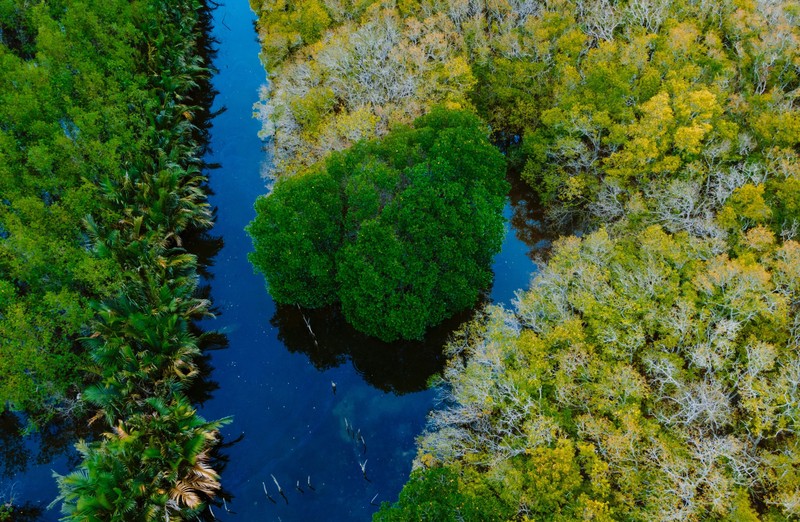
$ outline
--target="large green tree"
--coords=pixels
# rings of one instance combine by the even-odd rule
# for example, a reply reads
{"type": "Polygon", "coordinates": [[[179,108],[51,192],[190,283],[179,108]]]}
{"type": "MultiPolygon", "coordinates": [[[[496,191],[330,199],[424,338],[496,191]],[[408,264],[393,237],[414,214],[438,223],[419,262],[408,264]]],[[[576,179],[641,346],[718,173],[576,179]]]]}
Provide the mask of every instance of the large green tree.
{"type": "Polygon", "coordinates": [[[468,112],[439,109],[417,120],[413,128],[398,128],[382,140],[363,142],[312,167],[309,171],[277,183],[272,194],[256,201],[257,217],[248,229],[255,243],[255,251],[249,258],[266,277],[272,297],[279,302],[314,307],[340,301],[346,318],[359,330],[387,341],[399,338],[420,338],[427,328],[476,303],[480,292],[491,282],[490,261],[501,245],[503,230],[502,210],[506,189],[503,156],[488,142],[486,129],[479,119],[468,112]]]}

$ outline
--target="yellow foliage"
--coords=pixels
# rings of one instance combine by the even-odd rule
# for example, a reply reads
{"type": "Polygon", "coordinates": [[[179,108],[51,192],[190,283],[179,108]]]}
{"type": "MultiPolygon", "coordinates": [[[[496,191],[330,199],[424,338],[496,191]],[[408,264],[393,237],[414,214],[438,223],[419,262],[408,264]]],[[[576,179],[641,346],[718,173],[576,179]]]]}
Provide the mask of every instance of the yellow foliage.
{"type": "Polygon", "coordinates": [[[747,247],[758,252],[762,252],[773,249],[776,240],[775,235],[769,228],[759,225],[747,231],[745,235],[745,242],[747,247]]]}
{"type": "Polygon", "coordinates": [[[676,117],[683,122],[702,122],[706,123],[721,114],[722,110],[713,93],[706,89],[687,91],[685,94],[679,92],[675,93],[674,105],[676,117]]]}
{"type": "Polygon", "coordinates": [[[764,141],[779,147],[796,147],[800,142],[800,112],[791,111],[765,111],[756,118],[753,126],[759,137],[764,141]]]}
{"type": "Polygon", "coordinates": [[[402,16],[406,17],[418,11],[419,9],[419,0],[397,0],[397,7],[402,16]]]}
{"type": "Polygon", "coordinates": [[[733,501],[730,513],[725,518],[723,522],[759,522],[759,518],[752,506],[748,495],[745,490],[738,490],[733,501]]]}
{"type": "Polygon", "coordinates": [[[426,468],[430,468],[434,466],[436,462],[436,458],[430,453],[425,453],[419,458],[419,462],[426,468]]]}
{"type": "Polygon", "coordinates": [[[609,467],[608,463],[598,457],[595,445],[590,443],[578,443],[578,449],[580,458],[585,473],[589,476],[591,490],[598,498],[603,498],[609,495],[611,491],[611,484],[609,478],[609,467]]]}
{"type": "Polygon", "coordinates": [[[294,12],[293,22],[297,27],[304,41],[310,43],[315,41],[321,37],[323,32],[330,26],[331,20],[324,6],[317,0],[306,0],[301,2],[294,12]]]}
{"type": "Polygon", "coordinates": [[[585,47],[588,40],[589,39],[585,33],[576,27],[571,30],[566,32],[556,40],[556,46],[563,54],[570,56],[574,56],[580,53],[585,47]]]}
{"type": "Polygon", "coordinates": [[[550,365],[547,359],[548,351],[547,345],[540,337],[530,330],[524,330],[514,343],[515,351],[517,351],[519,359],[526,362],[521,370],[521,376],[525,379],[528,389],[538,393],[548,377],[550,365]]]}
{"type": "Polygon", "coordinates": [[[661,91],[642,105],[642,116],[639,122],[633,125],[631,135],[648,136],[655,138],[663,138],[667,134],[674,124],[675,117],[670,102],[670,96],[667,92],[661,91]]]}
{"type": "Polygon", "coordinates": [[[335,123],[336,133],[352,143],[361,140],[375,137],[378,123],[381,119],[371,111],[369,107],[365,106],[339,117],[335,123]]]}
{"type": "Polygon", "coordinates": [[[583,493],[578,499],[575,510],[575,514],[580,521],[590,522],[615,522],[615,519],[612,515],[612,510],[607,502],[601,502],[590,498],[583,493]]]}
{"type": "Polygon", "coordinates": [[[637,238],[644,252],[651,256],[655,255],[673,262],[682,261],[686,258],[681,246],[677,243],[672,235],[668,234],[659,226],[655,225],[651,225],[638,234],[637,238]]]}
{"type": "Polygon", "coordinates": [[[683,22],[670,29],[667,38],[667,45],[674,54],[674,56],[679,58],[693,53],[696,49],[698,41],[700,37],[700,33],[695,25],[690,22],[683,22]]]}
{"type": "Polygon", "coordinates": [[[738,217],[757,223],[763,223],[770,219],[772,212],[763,197],[765,189],[764,184],[755,185],[748,183],[735,190],[729,200],[729,204],[734,208],[738,217]]]}
{"type": "Polygon", "coordinates": [[[575,461],[575,447],[569,439],[560,439],[554,448],[539,447],[529,452],[531,470],[526,477],[529,484],[530,491],[537,504],[545,508],[566,502],[570,494],[581,485],[582,481],[580,470],[575,461]]]}
{"type": "Polygon", "coordinates": [[[578,176],[572,176],[566,179],[566,183],[561,192],[562,198],[566,201],[576,200],[585,197],[586,184],[582,177],[578,176]]]}
{"type": "Polygon", "coordinates": [[[651,173],[653,169],[653,164],[659,159],[660,153],[657,141],[648,137],[638,136],[627,142],[623,149],[610,155],[605,161],[607,173],[611,176],[625,182],[632,178],[645,175],[651,173]]]}
{"type": "Polygon", "coordinates": [[[557,325],[552,329],[546,339],[549,344],[557,344],[561,343],[572,346],[583,345],[586,340],[586,336],[583,324],[581,320],[577,318],[572,318],[557,325]]]}
{"type": "Polygon", "coordinates": [[[541,122],[545,125],[553,127],[560,124],[564,121],[564,114],[562,110],[558,107],[554,107],[545,110],[541,113],[540,118],[541,122]]]}
{"type": "Polygon", "coordinates": [[[543,357],[546,350],[546,346],[539,336],[534,332],[530,330],[523,330],[515,342],[516,346],[524,356],[528,357],[535,361],[543,357]]]}
{"type": "Polygon", "coordinates": [[[302,127],[304,132],[314,132],[326,115],[332,111],[335,101],[335,97],[332,89],[323,87],[315,87],[310,90],[308,94],[292,99],[289,103],[293,116],[302,127]]]}
{"type": "Polygon", "coordinates": [[[472,73],[471,67],[464,57],[460,56],[456,56],[446,61],[442,66],[442,73],[440,76],[440,84],[439,89],[446,93],[446,97],[453,102],[465,101],[465,93],[469,92],[477,82],[477,80],[472,73]]]}
{"type": "Polygon", "coordinates": [[[737,228],[738,224],[736,212],[731,205],[726,205],[716,214],[716,220],[720,227],[724,229],[729,230],[737,228]]]}
{"type": "Polygon", "coordinates": [[[675,134],[675,147],[684,153],[693,154],[698,154],[701,150],[702,141],[712,128],[710,124],[700,123],[695,123],[689,126],[683,126],[676,129],[675,134]]]}
{"type": "Polygon", "coordinates": [[[651,172],[657,174],[667,174],[677,172],[680,168],[682,164],[681,160],[678,156],[672,155],[666,155],[659,160],[653,163],[651,168],[651,172]]]}

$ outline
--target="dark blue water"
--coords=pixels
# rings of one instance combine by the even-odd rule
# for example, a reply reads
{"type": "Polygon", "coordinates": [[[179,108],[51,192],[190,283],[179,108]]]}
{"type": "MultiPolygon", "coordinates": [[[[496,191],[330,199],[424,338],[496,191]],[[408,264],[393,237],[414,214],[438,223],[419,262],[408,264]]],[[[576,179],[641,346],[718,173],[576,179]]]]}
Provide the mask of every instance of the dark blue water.
{"type": "Polygon", "coordinates": [[[58,494],[55,480],[52,476],[53,470],[63,475],[72,470],[79,462],[79,457],[73,446],[76,438],[86,436],[83,426],[58,427],[52,426],[36,434],[23,438],[20,434],[24,424],[20,418],[10,413],[0,414],[0,505],[11,501],[16,507],[14,521],[58,521],[58,509],[46,510],[48,506],[58,494]]]}
{"type": "MultiPolygon", "coordinates": [[[[334,310],[301,311],[292,307],[276,307],[267,294],[262,277],[254,274],[246,256],[252,244],[243,229],[254,217],[253,202],[265,189],[262,173],[268,166],[257,134],[261,124],[252,118],[252,106],[265,79],[253,25],[254,16],[245,0],[237,0],[216,8],[214,36],[218,41],[215,109],[228,109],[214,120],[207,162],[221,165],[210,173],[211,201],[218,209],[214,234],[221,237],[224,245],[206,271],[218,317],[201,325],[225,333],[229,347],[208,353],[216,388],[209,388],[199,410],[209,420],[233,415],[233,421],[221,430],[224,438],[222,480],[227,508],[213,507],[217,520],[280,520],[284,521],[369,520],[381,501],[395,500],[409,473],[415,453],[414,440],[424,428],[427,413],[434,405],[435,392],[426,388],[427,380],[442,369],[441,347],[452,330],[473,314],[464,313],[431,332],[423,343],[385,344],[352,331],[334,310]],[[364,438],[365,446],[345,429],[345,419],[364,438]],[[287,500],[279,496],[271,474],[282,484],[287,500]],[[271,502],[264,494],[262,481],[276,502],[271,502]],[[359,466],[366,461],[366,479],[359,466]],[[314,489],[307,487],[309,475],[314,489]]],[[[22,440],[15,438],[14,416],[0,417],[0,500],[13,483],[15,503],[44,507],[58,494],[50,470],[67,473],[76,463],[68,434],[43,441],[41,435],[22,440]]],[[[516,290],[527,287],[534,267],[530,255],[547,244],[538,231],[538,211],[521,184],[516,183],[504,212],[512,225],[494,267],[496,279],[488,299],[508,305],[516,290]]],[[[52,509],[35,520],[57,520],[59,514],[52,509]]]]}

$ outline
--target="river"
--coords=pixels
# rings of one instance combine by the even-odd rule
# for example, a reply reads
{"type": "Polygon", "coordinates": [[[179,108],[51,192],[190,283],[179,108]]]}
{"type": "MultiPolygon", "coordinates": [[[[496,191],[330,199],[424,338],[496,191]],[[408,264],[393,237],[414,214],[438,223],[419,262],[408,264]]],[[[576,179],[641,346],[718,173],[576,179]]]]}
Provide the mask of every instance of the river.
{"type": "MultiPolygon", "coordinates": [[[[218,520],[274,520],[278,521],[369,520],[381,501],[394,501],[407,478],[415,452],[414,439],[424,428],[426,416],[435,403],[435,391],[426,388],[427,380],[442,369],[441,347],[451,331],[472,314],[466,313],[433,330],[422,343],[382,343],[352,331],[334,310],[304,311],[275,305],[266,293],[262,276],[254,274],[246,255],[253,247],[243,228],[254,218],[253,202],[265,189],[262,174],[268,167],[257,133],[261,124],[252,118],[252,106],[265,79],[253,26],[254,16],[245,0],[237,0],[215,8],[213,34],[218,42],[215,109],[227,109],[214,119],[207,162],[220,165],[210,172],[211,203],[218,209],[213,234],[222,239],[219,251],[205,270],[217,317],[202,324],[203,328],[220,330],[227,338],[227,348],[207,352],[211,379],[198,396],[200,413],[209,420],[232,415],[233,421],[223,428],[222,471],[225,505],[212,508],[218,520]],[[279,496],[271,475],[282,485],[286,498],[279,496]],[[275,501],[264,496],[264,484],[275,501]]],[[[28,520],[57,521],[58,511],[43,509],[57,494],[51,470],[66,474],[77,462],[68,430],[55,429],[20,440],[16,435],[19,425],[14,415],[0,416],[0,497],[12,487],[16,505],[27,504],[28,520]]],[[[508,305],[517,289],[527,287],[534,266],[531,255],[549,244],[538,228],[538,212],[523,184],[512,180],[513,187],[505,212],[510,224],[503,247],[494,264],[495,282],[486,299],[508,305]]]]}

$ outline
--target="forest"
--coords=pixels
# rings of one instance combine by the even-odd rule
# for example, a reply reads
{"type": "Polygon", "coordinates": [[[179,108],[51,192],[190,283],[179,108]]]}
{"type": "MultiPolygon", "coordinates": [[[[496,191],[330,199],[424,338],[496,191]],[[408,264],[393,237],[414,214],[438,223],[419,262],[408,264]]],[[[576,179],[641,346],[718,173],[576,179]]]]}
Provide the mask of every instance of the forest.
{"type": "MultiPolygon", "coordinates": [[[[209,313],[209,303],[198,292],[197,259],[183,248],[183,239],[211,227],[213,214],[206,200],[202,159],[209,118],[210,43],[208,39],[209,9],[200,0],[34,2],[6,0],[0,3],[0,279],[0,409],[23,413],[31,432],[68,418],[88,419],[102,435],[78,444],[81,459],[77,471],[57,478],[62,520],[185,520],[199,513],[220,488],[211,453],[222,421],[207,422],[198,415],[184,392],[196,375],[202,337],[192,322],[209,313]]],[[[14,520],[15,505],[3,498],[0,520],[14,520]]]]}
{"type": "MultiPolygon", "coordinates": [[[[274,303],[278,339],[295,318],[318,349],[312,309],[334,308],[355,331],[383,343],[417,341],[485,302],[504,235],[508,180],[523,180],[544,208],[547,228],[561,236],[530,270],[535,276],[509,306],[486,305],[452,334],[443,349],[447,362],[428,382],[439,397],[415,443],[412,471],[397,499],[376,495],[367,505],[375,521],[790,521],[800,514],[800,1],[785,0],[251,0],[267,80],[253,109],[269,160],[267,195],[256,195],[249,260],[263,279],[274,303]]],[[[209,264],[190,245],[208,238],[216,219],[207,172],[215,70],[211,3],[200,0],[0,0],[0,420],[22,419],[25,433],[52,432],[69,423],[90,424],[88,439],[78,441],[70,472],[51,472],[59,493],[50,506],[64,521],[139,521],[217,519],[211,507],[230,513],[222,485],[221,429],[232,419],[205,420],[192,388],[207,377],[203,351],[219,337],[198,322],[215,314],[204,276],[209,264]]],[[[360,486],[378,473],[375,445],[346,418],[326,444],[344,441],[360,486]]],[[[261,506],[243,494],[238,505],[288,509],[289,499],[273,474],[275,499],[253,473],[233,481],[255,485],[261,506]]],[[[325,375],[326,412],[355,414],[357,403],[325,375]]],[[[0,522],[29,516],[0,489],[0,522]]],[[[304,474],[289,493],[311,499],[325,485],[304,474]]],[[[273,403],[248,402],[245,378],[237,400],[268,420],[273,403]]],[[[309,376],[289,393],[306,398],[315,387],[309,376]]],[[[320,407],[314,427],[306,423],[299,448],[326,419],[320,407]]],[[[287,426],[300,415],[273,404],[287,426]]]]}
{"type": "Polygon", "coordinates": [[[258,27],[270,81],[256,110],[275,161],[276,202],[285,188],[317,174],[319,162],[363,147],[364,140],[385,140],[439,106],[480,116],[512,173],[517,173],[538,193],[552,228],[563,232],[528,289],[521,289],[513,308],[490,307],[456,333],[445,349],[451,359],[437,386],[442,400],[419,438],[415,469],[396,503],[385,502],[373,520],[765,520],[791,520],[800,516],[798,413],[800,409],[799,234],[800,206],[800,4],[794,1],[636,0],[302,0],[250,0],[259,15],[258,27]]]}

